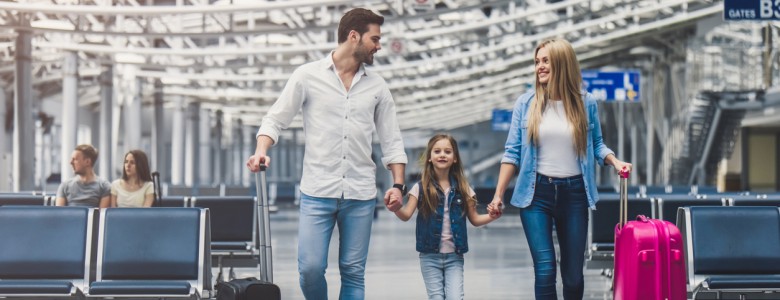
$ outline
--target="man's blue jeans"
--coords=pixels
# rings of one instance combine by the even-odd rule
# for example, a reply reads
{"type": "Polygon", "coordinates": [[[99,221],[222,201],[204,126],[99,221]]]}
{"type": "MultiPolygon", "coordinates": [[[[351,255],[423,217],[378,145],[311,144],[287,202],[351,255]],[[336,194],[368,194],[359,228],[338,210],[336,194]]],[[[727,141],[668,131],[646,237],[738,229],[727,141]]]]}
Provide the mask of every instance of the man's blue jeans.
{"type": "Polygon", "coordinates": [[[339,245],[339,267],[341,278],[341,289],[339,299],[364,299],[365,290],[364,277],[374,210],[376,205],[376,200],[351,200],[336,198],[318,198],[302,194],[300,205],[300,213],[298,235],[298,269],[300,276],[300,285],[306,299],[327,299],[327,283],[324,275],[327,268],[327,264],[329,245],[334,226],[338,224],[340,240],[339,245]]]}
{"type": "Polygon", "coordinates": [[[462,300],[464,297],[464,277],[463,273],[464,265],[464,259],[462,254],[452,253],[420,253],[420,265],[429,300],[462,300]]]}
{"type": "Polygon", "coordinates": [[[583,268],[587,237],[588,219],[588,202],[583,180],[581,176],[565,178],[552,178],[542,175],[537,175],[534,197],[531,205],[521,210],[520,214],[523,227],[532,256],[535,276],[535,295],[537,300],[557,300],[556,285],[556,256],[552,236],[553,225],[555,226],[561,253],[561,270],[564,299],[568,300],[583,299],[584,289],[583,268]]]}

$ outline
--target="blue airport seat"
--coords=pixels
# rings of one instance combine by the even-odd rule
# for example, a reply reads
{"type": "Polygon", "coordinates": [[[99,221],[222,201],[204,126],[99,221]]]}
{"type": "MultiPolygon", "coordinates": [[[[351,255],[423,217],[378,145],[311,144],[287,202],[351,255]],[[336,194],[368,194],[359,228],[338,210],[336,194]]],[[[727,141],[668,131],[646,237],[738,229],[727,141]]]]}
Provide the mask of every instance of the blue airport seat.
{"type": "Polygon", "coordinates": [[[9,194],[0,194],[0,206],[13,205],[26,205],[37,206],[54,205],[53,196],[39,195],[26,194],[14,193],[9,194]]]}
{"type": "Polygon", "coordinates": [[[0,270],[0,297],[62,297],[75,296],[83,292],[89,279],[90,262],[89,251],[92,239],[92,224],[94,209],[83,207],[47,207],[25,206],[0,207],[0,270]]]}
{"type": "Polygon", "coordinates": [[[192,197],[190,200],[193,207],[209,208],[211,216],[211,244],[212,266],[220,268],[216,280],[223,281],[223,267],[231,267],[228,279],[234,278],[232,267],[249,267],[254,268],[258,267],[260,253],[258,235],[258,201],[256,197],[248,196],[227,196],[225,197],[192,197]]]}
{"type": "Polygon", "coordinates": [[[159,207],[189,207],[190,198],[185,196],[164,196],[160,198],[161,202],[161,206],[159,207]]]}
{"type": "Polygon", "coordinates": [[[209,297],[211,289],[210,284],[210,258],[208,245],[210,241],[208,210],[195,208],[110,208],[102,209],[97,260],[98,269],[95,282],[91,283],[87,294],[91,297],[97,296],[102,297],[209,297]]]}
{"type": "Polygon", "coordinates": [[[697,197],[696,195],[680,194],[668,194],[664,195],[658,195],[656,202],[658,206],[657,210],[659,213],[657,218],[663,220],[668,221],[674,224],[677,224],[677,212],[680,207],[697,206],[726,206],[728,202],[724,199],[719,197],[705,198],[697,197]]]}
{"type": "Polygon", "coordinates": [[[763,293],[780,293],[780,208],[768,206],[762,207],[755,206],[737,207],[705,207],[693,206],[679,209],[678,214],[679,223],[686,249],[687,273],[689,288],[693,293],[693,300],[700,292],[715,292],[719,296],[724,293],[732,293],[741,294],[754,292],[763,293]]]}

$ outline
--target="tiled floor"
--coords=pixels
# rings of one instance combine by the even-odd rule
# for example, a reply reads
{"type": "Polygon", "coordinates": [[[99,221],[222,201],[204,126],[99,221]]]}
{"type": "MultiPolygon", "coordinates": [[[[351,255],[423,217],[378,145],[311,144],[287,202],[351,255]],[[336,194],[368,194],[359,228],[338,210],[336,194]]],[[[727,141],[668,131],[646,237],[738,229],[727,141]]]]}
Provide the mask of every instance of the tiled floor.
{"type": "MultiPolygon", "coordinates": [[[[469,232],[470,251],[465,255],[465,299],[533,299],[533,271],[531,258],[520,223],[519,216],[515,214],[507,215],[483,228],[470,227],[469,232]]],[[[387,210],[382,210],[373,225],[369,255],[366,270],[366,299],[426,299],[426,294],[420,271],[418,254],[415,250],[414,221],[402,222],[387,210]]],[[[274,260],[274,281],[281,287],[283,299],[303,299],[298,283],[297,262],[297,210],[291,209],[272,214],[272,241],[274,260]]],[[[329,256],[329,266],[326,273],[329,299],[338,299],[340,280],[338,272],[338,231],[334,229],[329,256]]],[[[585,299],[612,299],[608,285],[610,281],[596,270],[585,270],[586,282],[585,299]]],[[[241,269],[237,276],[247,276],[252,274],[241,269]]]]}

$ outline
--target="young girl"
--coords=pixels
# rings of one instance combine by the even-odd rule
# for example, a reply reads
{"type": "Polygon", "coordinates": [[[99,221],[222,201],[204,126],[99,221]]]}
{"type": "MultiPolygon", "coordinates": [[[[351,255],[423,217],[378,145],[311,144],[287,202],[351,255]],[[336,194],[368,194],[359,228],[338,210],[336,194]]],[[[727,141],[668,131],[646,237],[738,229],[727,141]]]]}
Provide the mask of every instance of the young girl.
{"type": "Polygon", "coordinates": [[[464,299],[463,278],[464,255],[468,250],[466,216],[474,227],[484,225],[498,218],[501,214],[477,214],[475,192],[471,189],[466,179],[455,139],[451,135],[439,134],[429,140],[426,151],[421,157],[422,174],[421,181],[413,186],[409,192],[408,203],[395,213],[403,221],[409,220],[418,207],[420,211],[417,217],[416,230],[416,249],[420,254],[420,264],[429,299],[464,299]]]}
{"type": "Polygon", "coordinates": [[[125,155],[122,178],[114,181],[111,185],[111,207],[151,207],[153,202],[154,192],[148,160],[144,152],[140,150],[132,150],[125,155]]]}

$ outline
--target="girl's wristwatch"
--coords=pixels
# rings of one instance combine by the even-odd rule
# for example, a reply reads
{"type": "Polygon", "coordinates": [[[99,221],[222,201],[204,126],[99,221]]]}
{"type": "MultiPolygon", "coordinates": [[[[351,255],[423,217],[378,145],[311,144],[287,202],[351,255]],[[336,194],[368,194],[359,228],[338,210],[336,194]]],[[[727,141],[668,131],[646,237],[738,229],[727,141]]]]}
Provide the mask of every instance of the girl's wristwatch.
{"type": "Polygon", "coordinates": [[[402,184],[394,184],[392,187],[400,190],[402,194],[402,196],[406,196],[406,195],[408,191],[406,185],[402,184]]]}

